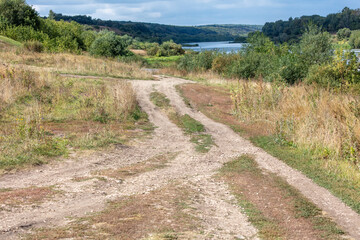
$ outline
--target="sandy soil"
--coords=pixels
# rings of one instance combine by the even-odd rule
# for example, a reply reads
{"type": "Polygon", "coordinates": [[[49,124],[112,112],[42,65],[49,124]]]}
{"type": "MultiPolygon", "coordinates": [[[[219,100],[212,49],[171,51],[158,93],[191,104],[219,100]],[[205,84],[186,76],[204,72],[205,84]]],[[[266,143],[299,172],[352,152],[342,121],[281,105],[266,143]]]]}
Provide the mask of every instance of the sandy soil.
{"type": "Polygon", "coordinates": [[[204,228],[204,239],[210,239],[205,236],[212,236],[211,239],[258,239],[257,231],[249,222],[236,203],[226,184],[214,180],[213,176],[224,163],[244,154],[252,154],[261,168],[277,174],[283,178],[331,216],[349,235],[356,239],[360,239],[360,216],[353,211],[325,189],[318,186],[299,172],[292,169],[282,162],[266,153],[238,135],[225,125],[213,121],[201,113],[187,107],[175,89],[175,85],[190,82],[182,79],[157,76],[160,81],[132,81],[139,103],[144,111],[148,113],[150,121],[156,126],[154,133],[151,138],[134,141],[130,147],[119,147],[111,151],[94,153],[88,156],[70,158],[65,161],[51,164],[34,169],[6,175],[0,178],[0,188],[10,188],[15,189],[33,187],[44,187],[51,186],[60,192],[53,197],[38,204],[17,206],[9,208],[0,206],[0,239],[19,239],[19,234],[29,232],[32,228],[58,226],[65,225],[71,221],[71,217],[83,216],[89,213],[102,210],[105,206],[107,201],[137,194],[147,194],[168,184],[175,180],[179,181],[197,191],[198,198],[194,206],[204,228]],[[150,100],[149,95],[155,89],[167,95],[173,105],[179,113],[189,115],[204,124],[208,132],[213,137],[216,144],[207,154],[197,153],[188,137],[161,112],[150,100]],[[157,155],[169,153],[178,153],[175,158],[166,163],[165,167],[152,170],[121,180],[104,176],[105,180],[93,176],[96,171],[110,169],[116,169],[145,162],[157,155]],[[88,179],[84,181],[73,181],[77,178],[88,179]]]}

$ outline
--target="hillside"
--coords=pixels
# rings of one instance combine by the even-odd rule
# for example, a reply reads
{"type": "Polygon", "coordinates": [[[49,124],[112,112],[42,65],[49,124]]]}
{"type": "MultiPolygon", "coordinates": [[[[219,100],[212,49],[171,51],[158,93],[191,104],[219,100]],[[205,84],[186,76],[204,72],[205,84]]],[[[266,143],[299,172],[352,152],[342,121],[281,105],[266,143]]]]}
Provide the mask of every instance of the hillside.
{"type": "Polygon", "coordinates": [[[231,41],[240,35],[246,35],[250,32],[255,31],[260,29],[260,26],[256,25],[221,25],[189,26],[178,26],[150,23],[123,21],[117,21],[94,19],[89,16],[82,15],[72,16],[68,16],[60,14],[54,14],[54,20],[74,21],[81,24],[85,24],[97,29],[109,28],[119,34],[126,34],[144,41],[155,42],[163,42],[171,39],[178,43],[213,41],[231,41]]]}
{"type": "Polygon", "coordinates": [[[198,28],[203,29],[214,31],[220,34],[230,34],[236,36],[246,36],[250,32],[257,31],[261,31],[263,26],[264,25],[256,25],[236,24],[214,24],[212,25],[205,25],[197,26],[198,28]]]}
{"type": "Polygon", "coordinates": [[[339,13],[330,14],[325,17],[317,15],[307,16],[303,16],[294,18],[290,17],[288,21],[279,20],[275,22],[267,22],[261,30],[274,41],[277,42],[288,42],[297,41],[302,34],[310,23],[314,24],[331,33],[335,33],[339,30],[343,28],[348,28],[351,30],[356,30],[360,29],[360,9],[350,9],[346,7],[339,13]]]}

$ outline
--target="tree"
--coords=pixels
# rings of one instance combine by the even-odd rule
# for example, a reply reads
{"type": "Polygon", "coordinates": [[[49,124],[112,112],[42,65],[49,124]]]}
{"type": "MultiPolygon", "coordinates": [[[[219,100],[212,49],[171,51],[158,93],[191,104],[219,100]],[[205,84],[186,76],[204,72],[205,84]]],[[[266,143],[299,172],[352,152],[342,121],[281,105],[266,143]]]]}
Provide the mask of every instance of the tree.
{"type": "Polygon", "coordinates": [[[349,40],[349,43],[352,48],[360,48],[360,30],[356,30],[358,31],[353,31],[349,40]]]}
{"type": "Polygon", "coordinates": [[[48,19],[53,20],[55,20],[55,16],[56,16],[55,12],[52,10],[49,11],[48,19]]]}
{"type": "Polygon", "coordinates": [[[25,2],[25,0],[0,0],[0,18],[4,20],[7,24],[18,26],[30,26],[36,29],[38,28],[40,24],[40,20],[38,14],[35,9],[34,9],[25,2]]]}
{"type": "Polygon", "coordinates": [[[91,44],[90,48],[90,52],[92,55],[101,56],[112,57],[128,55],[129,53],[128,49],[127,48],[129,43],[127,42],[128,38],[123,38],[110,31],[102,31],[101,33],[100,31],[98,38],[91,44]]]}
{"type": "Polygon", "coordinates": [[[342,40],[347,39],[351,36],[351,30],[348,28],[343,28],[341,29],[337,32],[337,34],[338,40],[342,40]]]}
{"type": "Polygon", "coordinates": [[[316,64],[320,64],[325,63],[331,60],[332,52],[332,46],[331,35],[327,32],[322,32],[320,28],[315,25],[309,25],[302,37],[299,45],[300,49],[299,53],[305,65],[308,66],[316,64]]]}

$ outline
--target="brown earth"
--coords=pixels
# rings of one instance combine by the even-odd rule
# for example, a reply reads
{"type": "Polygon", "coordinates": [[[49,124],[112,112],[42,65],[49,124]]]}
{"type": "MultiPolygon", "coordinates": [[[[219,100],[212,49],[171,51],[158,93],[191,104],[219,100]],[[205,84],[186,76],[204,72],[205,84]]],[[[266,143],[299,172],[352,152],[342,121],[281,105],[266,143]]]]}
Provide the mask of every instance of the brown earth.
{"type": "MultiPolygon", "coordinates": [[[[284,179],[331,216],[348,234],[356,239],[360,239],[360,217],[326,190],[316,185],[302,174],[292,169],[282,162],[266,153],[238,135],[225,125],[215,122],[196,110],[188,108],[176,91],[175,86],[190,82],[182,79],[158,76],[159,81],[132,81],[140,105],[156,128],[152,137],[144,139],[135,139],[129,146],[106,151],[92,153],[86,156],[74,156],[66,160],[0,177],[0,188],[20,189],[35,186],[39,188],[53,186],[63,193],[46,200],[36,208],[24,205],[10,211],[0,210],[0,239],[16,239],[24,233],[42,234],[35,229],[46,226],[43,232],[54,233],[67,229],[76,229],[74,238],[81,239],[85,238],[87,233],[76,218],[85,216],[90,219],[87,223],[92,230],[100,227],[101,231],[95,231],[96,237],[121,239],[120,234],[128,234],[129,239],[137,239],[141,237],[149,239],[172,239],[164,237],[151,237],[165,232],[155,226],[168,220],[176,225],[170,231],[180,231],[179,239],[258,239],[257,231],[248,221],[226,183],[217,180],[213,177],[225,163],[245,154],[253,155],[260,168],[276,174],[284,179]],[[208,134],[211,134],[216,144],[207,154],[197,153],[189,138],[175,125],[150,101],[149,95],[154,89],[166,94],[179,114],[187,114],[204,124],[208,134]],[[177,205],[172,203],[175,196],[183,196],[171,186],[176,182],[175,189],[187,189],[186,202],[189,207],[189,213],[195,221],[195,228],[188,227],[186,221],[174,220],[173,216],[166,216],[167,212],[176,214],[177,205]],[[156,156],[169,154],[175,155],[157,163],[156,156]],[[169,211],[155,212],[154,204],[169,211]],[[124,204],[125,208],[111,211],[118,204],[124,204]],[[124,177],[122,170],[135,172],[124,177]],[[132,231],[136,225],[145,226],[132,231]],[[150,220],[153,212],[155,223],[150,220]],[[134,198],[135,202],[125,200],[134,198]],[[181,232],[187,233],[181,238],[181,232]],[[121,172],[119,176],[112,175],[121,172]],[[102,213],[94,214],[104,209],[102,213]],[[153,166],[147,164],[154,162],[153,166]],[[138,214],[143,215],[140,219],[138,214]]],[[[298,233],[291,231],[285,235],[291,239],[295,239],[298,233]]],[[[293,226],[304,220],[293,218],[293,226]]],[[[242,179],[238,184],[244,184],[249,179],[242,179]]],[[[256,191],[256,186],[252,186],[252,191],[256,191]]],[[[308,231],[310,238],[313,232],[308,231]]]]}

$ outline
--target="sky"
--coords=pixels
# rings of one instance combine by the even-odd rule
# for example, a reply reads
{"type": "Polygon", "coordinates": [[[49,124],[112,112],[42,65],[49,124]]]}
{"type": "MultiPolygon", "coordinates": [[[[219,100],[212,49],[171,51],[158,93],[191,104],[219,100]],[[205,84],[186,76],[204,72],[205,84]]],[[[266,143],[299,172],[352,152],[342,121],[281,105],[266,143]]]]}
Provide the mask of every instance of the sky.
{"type": "Polygon", "coordinates": [[[211,24],[260,24],[281,19],[286,20],[290,17],[298,17],[304,15],[312,15],[316,14],[324,16],[330,13],[335,13],[339,12],[346,6],[353,9],[360,8],[360,0],[57,0],[53,1],[47,0],[27,0],[27,3],[31,5],[39,12],[41,16],[47,16],[49,10],[66,15],[85,15],[106,20],[134,21],[141,22],[147,22],[176,25],[182,25],[189,26],[211,24]]]}

